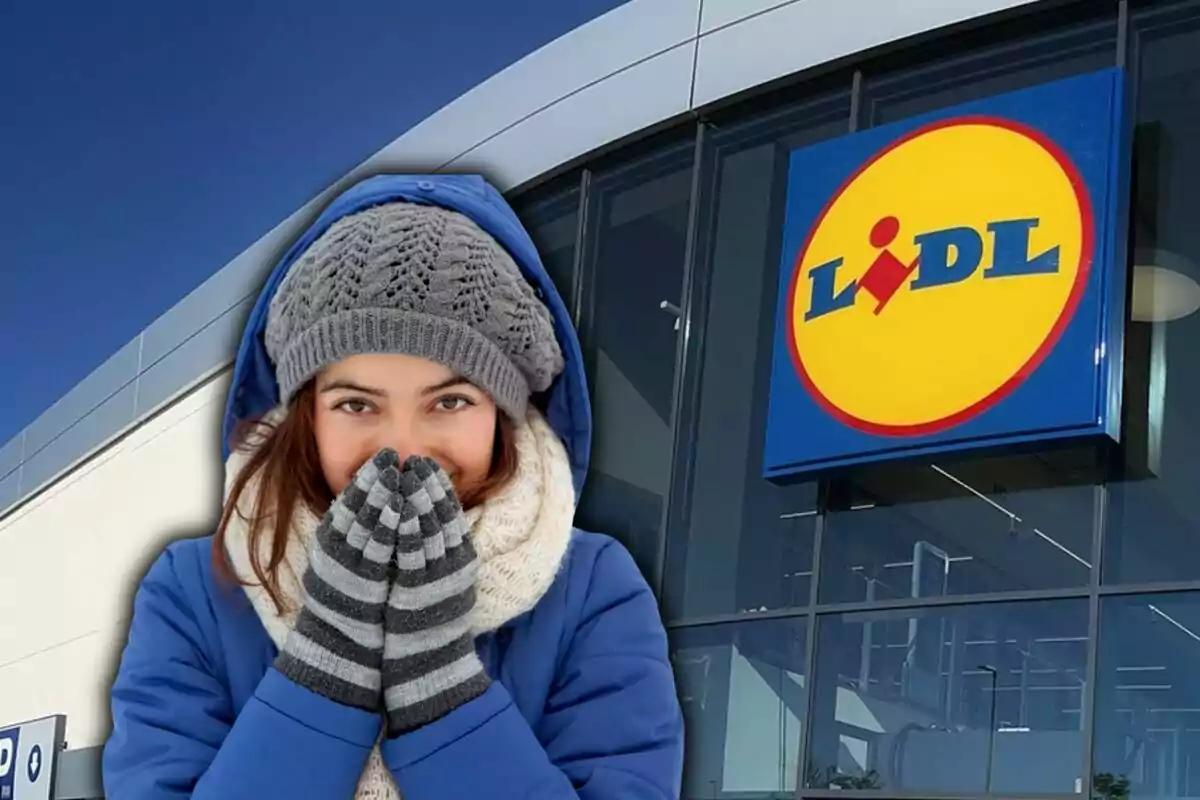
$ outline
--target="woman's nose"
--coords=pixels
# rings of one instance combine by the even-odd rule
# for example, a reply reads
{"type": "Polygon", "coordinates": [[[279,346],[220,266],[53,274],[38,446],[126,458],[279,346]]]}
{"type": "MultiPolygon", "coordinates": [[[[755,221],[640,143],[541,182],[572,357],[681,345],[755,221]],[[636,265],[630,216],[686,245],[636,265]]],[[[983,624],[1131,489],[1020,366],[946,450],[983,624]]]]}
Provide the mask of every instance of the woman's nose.
{"type": "Polygon", "coordinates": [[[390,420],[380,431],[374,446],[377,451],[388,446],[396,451],[401,465],[411,456],[422,456],[428,454],[428,448],[419,426],[409,419],[390,420]]]}

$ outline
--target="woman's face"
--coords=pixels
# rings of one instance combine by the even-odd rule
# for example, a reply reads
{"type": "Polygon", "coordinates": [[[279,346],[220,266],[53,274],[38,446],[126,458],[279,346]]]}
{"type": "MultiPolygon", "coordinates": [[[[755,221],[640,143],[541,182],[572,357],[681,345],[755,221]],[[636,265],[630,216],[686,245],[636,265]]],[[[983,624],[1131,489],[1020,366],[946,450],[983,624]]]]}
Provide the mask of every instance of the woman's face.
{"type": "Polygon", "coordinates": [[[351,481],[358,468],[384,447],[394,447],[402,461],[413,454],[434,458],[446,471],[459,493],[485,479],[490,471],[498,410],[489,396],[444,366],[418,357],[393,354],[373,354],[351,356],[325,369],[315,380],[315,434],[323,474],[333,494],[339,494],[351,481]]]}

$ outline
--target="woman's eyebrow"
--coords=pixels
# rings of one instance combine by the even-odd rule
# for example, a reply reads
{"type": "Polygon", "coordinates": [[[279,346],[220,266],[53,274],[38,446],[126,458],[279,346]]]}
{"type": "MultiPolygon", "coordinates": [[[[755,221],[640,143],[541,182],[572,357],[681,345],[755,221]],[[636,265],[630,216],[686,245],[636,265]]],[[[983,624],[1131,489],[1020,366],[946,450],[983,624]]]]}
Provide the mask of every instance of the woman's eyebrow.
{"type": "Polygon", "coordinates": [[[382,390],[347,380],[333,380],[319,390],[321,394],[336,390],[346,390],[355,391],[375,396],[382,396],[385,394],[382,390]]]}
{"type": "Polygon", "coordinates": [[[463,377],[459,376],[455,376],[428,387],[421,391],[423,395],[429,395],[455,386],[464,385],[474,386],[470,381],[463,377]]]}

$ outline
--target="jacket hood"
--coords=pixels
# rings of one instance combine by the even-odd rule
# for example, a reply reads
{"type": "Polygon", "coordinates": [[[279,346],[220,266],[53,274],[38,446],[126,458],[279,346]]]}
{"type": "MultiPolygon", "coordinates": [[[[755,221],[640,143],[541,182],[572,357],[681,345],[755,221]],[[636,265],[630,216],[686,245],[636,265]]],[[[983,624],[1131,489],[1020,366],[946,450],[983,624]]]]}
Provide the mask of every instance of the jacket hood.
{"type": "Polygon", "coordinates": [[[364,180],[338,196],[287,250],[270,274],[252,310],[239,345],[222,427],[222,459],[229,459],[232,434],[238,421],[256,418],[275,408],[279,401],[278,388],[263,339],[269,304],[278,286],[299,256],[337,220],[373,206],[398,201],[441,206],[469,217],[506,248],[550,312],[564,359],[564,369],[542,398],[547,421],[562,441],[569,457],[577,498],[582,490],[590,458],[591,410],[580,346],[568,309],[551,281],[528,234],[503,196],[480,175],[381,175],[364,180]]]}

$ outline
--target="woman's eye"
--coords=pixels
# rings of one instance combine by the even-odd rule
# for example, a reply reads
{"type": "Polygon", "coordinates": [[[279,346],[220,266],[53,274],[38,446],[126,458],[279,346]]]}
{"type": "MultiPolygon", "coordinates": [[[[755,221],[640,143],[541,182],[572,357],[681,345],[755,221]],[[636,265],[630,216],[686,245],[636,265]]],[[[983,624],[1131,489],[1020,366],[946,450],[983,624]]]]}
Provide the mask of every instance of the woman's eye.
{"type": "Polygon", "coordinates": [[[369,404],[364,401],[355,399],[348,399],[337,404],[335,408],[342,410],[355,415],[363,413],[371,409],[369,404]]]}
{"type": "Polygon", "coordinates": [[[457,411],[467,406],[472,405],[470,399],[460,395],[446,396],[438,399],[437,406],[440,410],[447,411],[457,411]]]}

